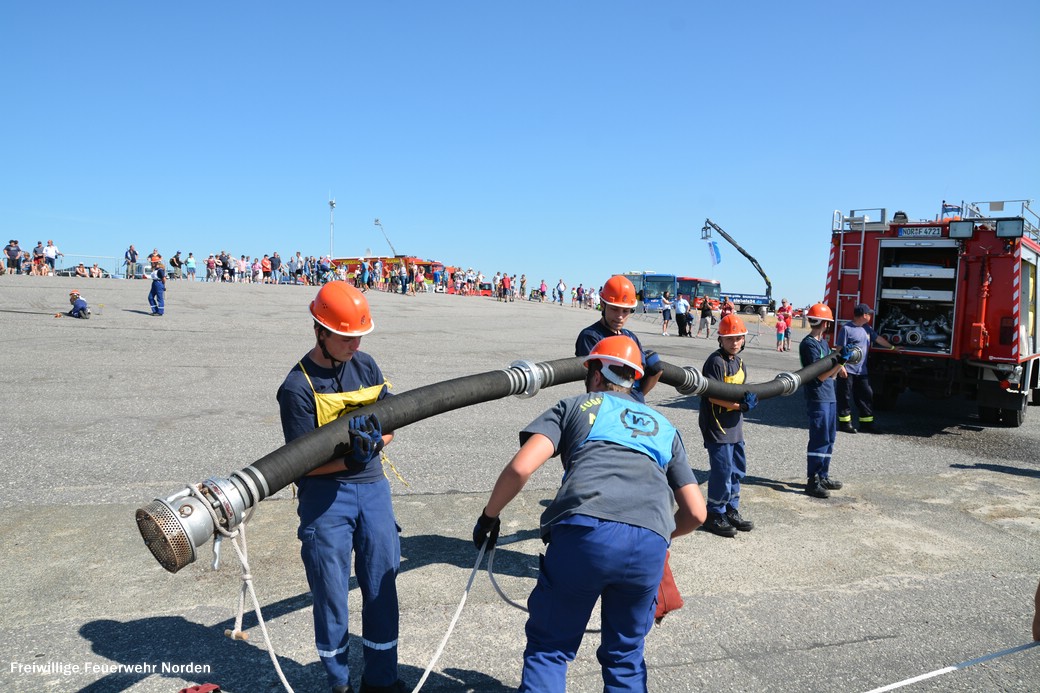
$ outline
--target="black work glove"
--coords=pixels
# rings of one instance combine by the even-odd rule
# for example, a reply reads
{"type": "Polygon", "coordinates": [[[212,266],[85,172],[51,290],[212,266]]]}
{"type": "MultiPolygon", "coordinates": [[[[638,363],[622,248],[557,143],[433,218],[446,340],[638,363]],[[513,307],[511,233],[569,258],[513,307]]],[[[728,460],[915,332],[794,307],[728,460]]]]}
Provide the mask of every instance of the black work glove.
{"type": "Polygon", "coordinates": [[[501,523],[499,517],[489,518],[483,510],[481,515],[477,520],[473,530],[473,540],[475,547],[479,550],[487,541],[487,550],[490,551],[495,545],[499,536],[500,527],[501,523]]]}
{"type": "Polygon", "coordinates": [[[747,412],[756,407],[758,403],[758,396],[753,392],[750,391],[745,393],[744,397],[740,405],[740,412],[747,412]]]}
{"type": "Polygon", "coordinates": [[[380,453],[384,445],[382,438],[381,427],[377,418],[370,414],[370,415],[352,417],[348,423],[348,428],[350,447],[349,460],[355,463],[364,464],[380,453]]]}
{"type": "Polygon", "coordinates": [[[663,366],[660,365],[660,358],[658,354],[652,350],[647,349],[643,351],[644,368],[646,376],[651,376],[655,375],[663,370],[663,366]]]}

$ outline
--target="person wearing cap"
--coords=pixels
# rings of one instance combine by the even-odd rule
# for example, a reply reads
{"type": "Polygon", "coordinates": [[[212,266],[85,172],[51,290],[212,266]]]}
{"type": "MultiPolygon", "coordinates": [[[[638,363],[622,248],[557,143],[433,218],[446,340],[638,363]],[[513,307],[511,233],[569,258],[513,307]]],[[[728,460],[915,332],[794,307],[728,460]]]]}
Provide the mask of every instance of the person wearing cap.
{"type": "Polygon", "coordinates": [[[173,269],[174,279],[180,280],[183,278],[182,273],[182,268],[184,263],[181,257],[181,251],[178,250],[170,261],[171,268],[173,269]]]}
{"type": "Polygon", "coordinates": [[[12,274],[20,274],[20,262],[22,250],[19,245],[17,239],[11,239],[5,247],[3,251],[5,255],[7,271],[12,274]]]}
{"type": "Polygon", "coordinates": [[[555,497],[541,516],[540,532],[547,545],[536,584],[528,600],[529,613],[519,692],[564,692],[568,665],[576,656],[592,610],[600,599],[602,637],[596,655],[601,665],[604,691],[647,691],[644,640],[653,623],[656,597],[670,540],[693,531],[705,520],[705,505],[678,432],[666,417],[633,397],[632,385],[644,374],[638,343],[626,336],[616,335],[600,340],[586,357],[585,394],[564,398],[521,431],[519,450],[501,473],[472,532],[475,547],[493,548],[499,535],[500,515],[538,469],[558,454],[564,475],[555,497]]]}
{"type": "Polygon", "coordinates": [[[89,319],[91,316],[91,312],[86,301],[81,296],[78,290],[71,290],[69,296],[69,301],[72,307],[67,313],[56,313],[54,317],[59,318],[65,316],[81,319],[89,319]]]}
{"type": "Polygon", "coordinates": [[[347,416],[347,455],[327,461],[297,480],[301,555],[312,595],[315,642],[332,692],[351,693],[349,661],[348,601],[352,558],[362,602],[361,620],[364,669],[360,693],[393,693],[406,690],[398,677],[398,635],[399,613],[396,581],[400,563],[400,536],[392,505],[390,486],[382,471],[381,451],[393,438],[393,433],[383,431],[375,415],[350,417],[350,412],[389,396],[388,386],[374,358],[360,349],[362,337],[372,332],[374,325],[368,302],[358,289],[342,281],[330,281],[320,288],[310,306],[315,344],[287,374],[277,394],[284,437],[287,444],[320,427],[347,416]]]}
{"type": "Polygon", "coordinates": [[[600,291],[601,317],[596,322],[582,330],[578,335],[575,346],[575,356],[581,357],[589,354],[594,346],[608,336],[623,335],[633,339],[643,355],[640,366],[646,371],[646,375],[633,385],[633,396],[640,402],[645,401],[645,397],[661,378],[660,360],[657,354],[651,350],[643,351],[638,337],[624,326],[637,305],[638,299],[634,286],[628,278],[622,275],[616,275],[607,280],[600,291]]]}
{"type": "Polygon", "coordinates": [[[42,241],[38,241],[37,245],[33,249],[32,274],[38,276],[45,276],[45,247],[42,241]]]}
{"type": "MultiPolygon", "coordinates": [[[[703,526],[704,530],[723,537],[735,537],[738,531],[747,532],[754,528],[753,522],[741,516],[739,511],[741,484],[746,474],[746,458],[743,431],[743,414],[757,406],[758,398],[754,392],[747,391],[740,400],[734,400],[703,396],[699,405],[698,423],[709,458],[710,469],[707,492],[707,518],[703,526]]],[[[720,319],[717,333],[719,348],[706,359],[701,371],[706,378],[738,386],[747,382],[747,372],[739,353],[744,349],[747,330],[740,317],[732,313],[720,319]]]]}
{"type": "Polygon", "coordinates": [[[871,433],[882,433],[881,429],[875,423],[873,408],[873,393],[867,370],[867,354],[870,346],[876,344],[895,351],[896,347],[876,332],[870,324],[873,309],[864,302],[855,306],[853,320],[842,325],[836,339],[836,347],[840,349],[847,345],[858,347],[864,356],[858,363],[846,365],[847,378],[837,381],[838,430],[853,434],[860,430],[871,433]],[[852,423],[852,413],[853,403],[858,413],[859,429],[852,423]]]}

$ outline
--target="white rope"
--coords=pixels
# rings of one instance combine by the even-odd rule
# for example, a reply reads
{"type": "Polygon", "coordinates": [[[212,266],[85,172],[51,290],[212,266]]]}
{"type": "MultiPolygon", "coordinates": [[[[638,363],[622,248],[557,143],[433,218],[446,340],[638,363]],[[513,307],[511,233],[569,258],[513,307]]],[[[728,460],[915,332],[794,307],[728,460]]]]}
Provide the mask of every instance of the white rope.
{"type": "Polygon", "coordinates": [[[977,664],[1021,651],[1040,645],[1040,641],[1028,643],[963,662],[878,688],[873,689],[866,693],[883,693],[948,673],[969,667],[977,664]]]}
{"type": "Polygon", "coordinates": [[[252,581],[251,571],[248,563],[245,531],[247,521],[252,517],[253,507],[248,511],[238,528],[231,532],[221,526],[219,518],[206,497],[195,486],[187,485],[191,494],[199,498],[211,517],[215,530],[224,537],[229,538],[242,566],[242,578],[243,584],[239,594],[239,607],[233,630],[226,630],[225,635],[237,640],[248,640],[248,634],[241,630],[244,613],[245,593],[249,592],[268,652],[280,681],[288,693],[294,693],[279,664],[264,621],[252,581]],[[237,543],[240,536],[242,540],[242,547],[237,543]]]}
{"type": "Polygon", "coordinates": [[[466,602],[475,577],[479,571],[479,567],[487,546],[487,540],[485,540],[478,553],[477,559],[468,581],[462,597],[451,622],[438,648],[419,681],[413,689],[412,693],[417,693],[421,689],[439,658],[442,654],[448,640],[461,614],[463,607],[466,602]]]}

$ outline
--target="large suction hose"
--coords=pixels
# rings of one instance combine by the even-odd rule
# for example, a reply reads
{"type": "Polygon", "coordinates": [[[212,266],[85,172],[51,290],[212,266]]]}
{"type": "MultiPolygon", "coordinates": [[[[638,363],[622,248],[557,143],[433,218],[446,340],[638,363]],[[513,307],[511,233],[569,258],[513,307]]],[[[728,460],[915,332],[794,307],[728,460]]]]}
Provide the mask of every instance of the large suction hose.
{"type": "MultiPolygon", "coordinates": [[[[162,499],[155,499],[135,512],[138,526],[146,545],[164,569],[174,573],[197,559],[197,550],[212,538],[235,530],[242,522],[246,511],[302,476],[330,460],[345,456],[350,451],[347,417],[318,428],[272,452],[226,479],[212,477],[162,499]]],[[[387,398],[357,410],[354,415],[375,415],[384,431],[396,431],[408,425],[439,414],[512,395],[529,398],[545,387],[578,381],[585,376],[582,356],[547,362],[517,361],[509,368],[436,383],[387,398]]],[[[834,354],[794,373],[782,373],[767,383],[734,385],[707,379],[697,369],[662,363],[662,382],[689,396],[699,395],[737,401],[750,391],[762,399],[793,394],[803,382],[819,376],[839,363],[834,354]]],[[[851,362],[856,363],[862,355],[857,351],[851,362]]]]}

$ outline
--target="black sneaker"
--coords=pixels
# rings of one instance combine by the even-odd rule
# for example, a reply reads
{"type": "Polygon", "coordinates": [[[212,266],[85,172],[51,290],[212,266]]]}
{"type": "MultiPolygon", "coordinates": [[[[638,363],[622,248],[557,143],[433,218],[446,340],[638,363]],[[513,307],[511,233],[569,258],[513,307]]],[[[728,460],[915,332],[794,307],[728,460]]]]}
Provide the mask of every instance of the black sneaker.
{"type": "Polygon", "coordinates": [[[830,497],[830,493],[821,482],[821,479],[817,476],[813,476],[808,479],[806,486],[805,493],[812,497],[824,499],[830,497]]]}
{"type": "Polygon", "coordinates": [[[728,520],[725,515],[718,513],[708,512],[707,518],[705,522],[702,526],[704,530],[712,533],[718,536],[731,538],[736,536],[737,530],[728,520]]]}
{"type": "Polygon", "coordinates": [[[820,485],[824,488],[828,490],[837,490],[842,489],[843,485],[841,481],[827,477],[820,478],[820,485]]]}
{"type": "Polygon", "coordinates": [[[738,531],[743,532],[750,532],[754,527],[753,521],[742,518],[737,509],[730,508],[725,512],[725,517],[730,524],[738,531]]]}
{"type": "Polygon", "coordinates": [[[853,425],[850,421],[844,421],[838,423],[838,430],[846,433],[855,434],[859,432],[853,425]]]}

